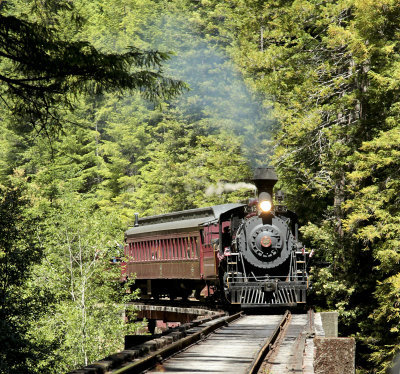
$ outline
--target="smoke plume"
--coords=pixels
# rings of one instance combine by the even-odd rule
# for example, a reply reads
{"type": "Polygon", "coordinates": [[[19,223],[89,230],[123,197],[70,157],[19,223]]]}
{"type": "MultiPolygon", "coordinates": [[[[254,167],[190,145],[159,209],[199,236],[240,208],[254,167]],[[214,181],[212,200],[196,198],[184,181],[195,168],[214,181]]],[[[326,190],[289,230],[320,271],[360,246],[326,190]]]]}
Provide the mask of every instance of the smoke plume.
{"type": "Polygon", "coordinates": [[[244,183],[245,182],[241,182],[239,183],[219,183],[216,185],[212,185],[207,188],[206,193],[207,196],[214,195],[220,195],[224,193],[227,193],[236,191],[242,189],[247,189],[256,190],[256,186],[252,184],[244,183]]]}
{"type": "Polygon", "coordinates": [[[215,44],[210,43],[183,15],[174,14],[155,18],[155,23],[158,33],[149,35],[149,44],[159,50],[172,50],[176,54],[164,68],[167,75],[183,80],[190,85],[191,90],[180,95],[172,104],[180,111],[182,118],[186,118],[193,122],[208,122],[212,127],[222,129],[236,137],[242,142],[242,150],[252,166],[259,166],[267,164],[271,153],[270,134],[274,123],[269,116],[270,109],[263,106],[260,100],[255,98],[246,85],[242,74],[229,57],[222,49],[215,44]]]}

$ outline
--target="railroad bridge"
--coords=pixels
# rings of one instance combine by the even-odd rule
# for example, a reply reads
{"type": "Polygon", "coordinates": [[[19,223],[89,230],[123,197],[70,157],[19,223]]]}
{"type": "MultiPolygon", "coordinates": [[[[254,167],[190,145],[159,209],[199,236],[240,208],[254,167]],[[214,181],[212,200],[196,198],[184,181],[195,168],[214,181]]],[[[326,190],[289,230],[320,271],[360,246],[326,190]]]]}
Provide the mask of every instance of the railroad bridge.
{"type": "Polygon", "coordinates": [[[355,370],[355,342],[353,338],[337,338],[337,315],[333,313],[315,313],[311,311],[301,314],[293,314],[288,311],[282,314],[267,315],[263,314],[246,315],[241,312],[230,315],[223,311],[196,307],[179,307],[168,305],[153,305],[137,304],[139,318],[148,318],[153,335],[129,336],[125,337],[125,350],[109,356],[84,368],[70,372],[74,374],[99,373],[99,374],[148,373],[166,372],[173,373],[211,373],[282,374],[289,373],[320,374],[353,374],[355,370]],[[156,328],[157,322],[163,324],[163,332],[156,328]]]}

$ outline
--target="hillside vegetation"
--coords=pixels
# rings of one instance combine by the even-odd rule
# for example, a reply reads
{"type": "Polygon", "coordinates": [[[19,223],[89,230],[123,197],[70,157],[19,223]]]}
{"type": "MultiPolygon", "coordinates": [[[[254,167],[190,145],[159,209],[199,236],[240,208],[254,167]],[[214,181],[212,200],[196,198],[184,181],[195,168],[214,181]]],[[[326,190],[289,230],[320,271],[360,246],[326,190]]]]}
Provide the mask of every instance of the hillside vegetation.
{"type": "Polygon", "coordinates": [[[210,187],[250,180],[252,167],[273,164],[280,175],[279,187],[286,192],[286,202],[300,217],[304,242],[316,251],[312,274],[314,284],[309,303],[319,309],[339,310],[341,334],[357,337],[357,365],[361,372],[385,373],[400,350],[400,99],[400,2],[393,0],[282,1],[202,0],[44,1],[14,0],[0,3],[0,373],[51,373],[68,371],[122,348],[122,335],[141,326],[126,326],[121,318],[124,302],[137,296],[118,289],[119,269],[108,261],[120,253],[124,230],[132,223],[133,212],[148,215],[246,199],[252,192],[243,189],[228,193],[209,194],[210,187]]]}

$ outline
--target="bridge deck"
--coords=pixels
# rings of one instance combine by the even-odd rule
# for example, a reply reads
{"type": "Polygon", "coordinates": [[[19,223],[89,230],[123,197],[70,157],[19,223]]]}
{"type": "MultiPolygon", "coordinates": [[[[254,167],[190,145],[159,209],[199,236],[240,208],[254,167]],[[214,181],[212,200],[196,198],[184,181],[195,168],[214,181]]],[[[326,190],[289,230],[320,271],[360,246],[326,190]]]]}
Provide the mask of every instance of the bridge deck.
{"type": "Polygon", "coordinates": [[[149,373],[164,372],[181,374],[198,373],[245,373],[265,341],[271,334],[282,319],[282,315],[264,316],[247,316],[215,332],[206,340],[199,344],[194,345],[186,350],[178,354],[151,371],[149,373]]]}

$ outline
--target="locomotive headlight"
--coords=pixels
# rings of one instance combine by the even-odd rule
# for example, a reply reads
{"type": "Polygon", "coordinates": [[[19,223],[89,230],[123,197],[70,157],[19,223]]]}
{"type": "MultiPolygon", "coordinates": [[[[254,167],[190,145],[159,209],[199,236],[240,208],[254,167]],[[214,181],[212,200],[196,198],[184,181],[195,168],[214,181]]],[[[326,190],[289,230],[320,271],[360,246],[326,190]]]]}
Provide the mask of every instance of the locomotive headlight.
{"type": "Polygon", "coordinates": [[[271,211],[272,207],[272,199],[269,193],[265,192],[261,192],[259,196],[259,209],[261,212],[262,213],[266,213],[271,211]]]}
{"type": "Polygon", "coordinates": [[[260,205],[260,209],[264,212],[269,212],[271,210],[272,206],[271,202],[267,200],[263,200],[265,201],[260,202],[259,207],[260,205]]]}

